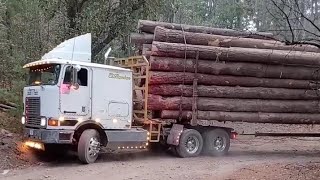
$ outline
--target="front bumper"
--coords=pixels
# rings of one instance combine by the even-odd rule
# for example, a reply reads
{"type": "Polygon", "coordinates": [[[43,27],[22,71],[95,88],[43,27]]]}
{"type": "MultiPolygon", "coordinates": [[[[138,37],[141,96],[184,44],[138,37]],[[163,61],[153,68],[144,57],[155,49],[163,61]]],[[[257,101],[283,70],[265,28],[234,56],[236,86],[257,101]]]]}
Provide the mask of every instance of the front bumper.
{"type": "Polygon", "coordinates": [[[29,140],[39,142],[46,144],[72,144],[74,131],[70,130],[56,130],[40,129],[24,128],[24,132],[23,135],[25,140],[29,140]]]}

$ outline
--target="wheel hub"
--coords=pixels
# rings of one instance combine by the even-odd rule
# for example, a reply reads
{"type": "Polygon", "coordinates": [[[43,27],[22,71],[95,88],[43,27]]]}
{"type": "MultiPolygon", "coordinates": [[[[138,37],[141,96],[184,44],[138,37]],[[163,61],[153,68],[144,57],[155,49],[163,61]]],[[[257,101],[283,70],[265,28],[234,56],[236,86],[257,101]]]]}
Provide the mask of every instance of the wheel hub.
{"type": "Polygon", "coordinates": [[[187,151],[192,154],[196,152],[197,152],[197,151],[199,147],[200,142],[199,141],[196,137],[192,136],[188,137],[188,138],[185,144],[185,146],[187,151]]]}
{"type": "Polygon", "coordinates": [[[89,142],[88,153],[89,151],[89,156],[93,157],[97,155],[99,153],[100,149],[100,144],[99,140],[95,137],[92,137],[89,142]]]}
{"type": "Polygon", "coordinates": [[[226,147],[224,139],[221,137],[217,137],[214,141],[214,148],[219,151],[223,151],[225,148],[226,147]]]}

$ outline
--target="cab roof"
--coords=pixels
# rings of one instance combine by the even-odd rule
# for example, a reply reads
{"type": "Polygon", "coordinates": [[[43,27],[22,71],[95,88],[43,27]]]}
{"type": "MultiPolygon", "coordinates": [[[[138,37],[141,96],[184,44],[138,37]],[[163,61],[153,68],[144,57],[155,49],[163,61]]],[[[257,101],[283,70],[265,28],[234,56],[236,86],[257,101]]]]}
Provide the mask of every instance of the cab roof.
{"type": "Polygon", "coordinates": [[[48,64],[68,64],[73,65],[71,64],[77,65],[89,67],[103,68],[106,69],[120,70],[125,71],[132,71],[129,69],[127,69],[119,67],[107,65],[95,63],[88,62],[76,61],[67,60],[59,59],[49,59],[45,60],[41,60],[32,62],[27,64],[22,67],[24,68],[28,68],[39,65],[48,64]]]}

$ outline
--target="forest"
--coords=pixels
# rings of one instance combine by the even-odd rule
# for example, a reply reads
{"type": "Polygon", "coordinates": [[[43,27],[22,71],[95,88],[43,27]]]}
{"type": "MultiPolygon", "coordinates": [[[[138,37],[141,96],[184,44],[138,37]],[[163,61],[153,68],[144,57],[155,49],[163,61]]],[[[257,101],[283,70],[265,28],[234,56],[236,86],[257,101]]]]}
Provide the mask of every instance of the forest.
{"type": "Polygon", "coordinates": [[[135,49],[130,41],[130,33],[137,31],[137,21],[141,19],[186,24],[199,25],[247,31],[269,32],[275,34],[276,38],[288,44],[310,44],[320,47],[320,19],[319,0],[272,0],[268,1],[262,0],[0,0],[0,101],[19,103],[26,78],[26,73],[22,68],[23,64],[40,59],[42,55],[61,42],[69,38],[86,33],[92,33],[93,38],[92,47],[93,62],[103,63],[103,54],[108,47],[112,47],[112,57],[125,57],[133,54],[135,49]]]}

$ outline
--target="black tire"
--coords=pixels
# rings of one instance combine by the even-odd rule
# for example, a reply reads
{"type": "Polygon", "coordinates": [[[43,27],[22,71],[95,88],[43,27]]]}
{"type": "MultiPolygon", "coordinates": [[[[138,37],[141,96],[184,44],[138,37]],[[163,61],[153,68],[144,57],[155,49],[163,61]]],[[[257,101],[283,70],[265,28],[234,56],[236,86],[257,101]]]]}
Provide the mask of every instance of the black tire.
{"type": "Polygon", "coordinates": [[[78,156],[81,162],[82,162],[86,164],[94,163],[98,157],[99,153],[94,152],[100,150],[100,137],[99,132],[93,129],[87,129],[89,130],[85,130],[81,135],[78,144],[78,156]],[[98,145],[95,144],[98,142],[98,145]]]}
{"type": "Polygon", "coordinates": [[[226,130],[222,129],[213,129],[215,130],[210,130],[203,133],[203,138],[204,142],[203,153],[207,155],[216,156],[222,156],[228,153],[230,145],[230,136],[228,132],[226,130]]]}
{"type": "Polygon", "coordinates": [[[179,157],[185,158],[186,157],[194,157],[198,156],[201,152],[203,147],[203,140],[201,134],[197,131],[193,129],[187,129],[183,131],[180,137],[179,145],[177,146],[176,147],[176,151],[179,157]]]}

